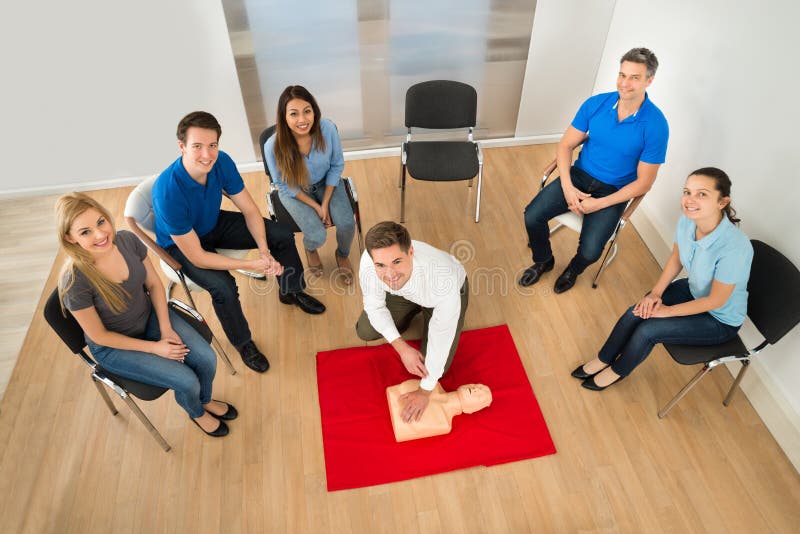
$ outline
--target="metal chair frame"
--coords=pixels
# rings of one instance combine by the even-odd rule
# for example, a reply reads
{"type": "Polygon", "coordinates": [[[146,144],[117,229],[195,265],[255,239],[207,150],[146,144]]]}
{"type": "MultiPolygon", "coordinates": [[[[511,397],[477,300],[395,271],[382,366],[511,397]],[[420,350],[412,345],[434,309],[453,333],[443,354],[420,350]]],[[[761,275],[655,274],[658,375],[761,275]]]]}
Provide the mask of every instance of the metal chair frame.
{"type": "MultiPolygon", "coordinates": [[[[79,356],[81,360],[91,371],[90,379],[113,416],[119,413],[107,392],[106,387],[120,397],[166,453],[172,448],[134,400],[133,396],[146,397],[141,400],[155,400],[164,394],[169,389],[143,383],[132,379],[115,375],[102,368],[88,353],[83,331],[79,324],[68,310],[63,315],[57,288],[52,291],[45,304],[44,315],[47,322],[56,333],[75,355],[79,356]]],[[[197,330],[208,342],[211,332],[202,316],[195,309],[176,299],[170,299],[167,304],[176,311],[185,313],[192,317],[203,328],[197,330]]]]}
{"type": "Polygon", "coordinates": [[[673,407],[705,376],[718,366],[730,362],[739,361],[742,365],[723,401],[723,405],[727,407],[730,403],[748,368],[752,359],[768,346],[777,342],[800,322],[800,271],[782,254],[763,242],[756,240],[751,240],[754,252],[750,278],[748,284],[748,315],[764,340],[752,349],[746,347],[739,336],[723,344],[699,348],[710,355],[711,360],[683,363],[676,355],[695,347],[682,345],[664,344],[665,349],[676,362],[688,365],[694,363],[703,363],[702,367],[691,379],[658,413],[658,418],[664,418],[673,407]],[[780,284],[772,282],[780,280],[780,284]]]}
{"type": "MultiPolygon", "coordinates": [[[[398,186],[401,190],[400,222],[405,223],[405,210],[406,178],[407,174],[413,178],[410,173],[407,173],[408,150],[408,146],[412,142],[412,126],[408,125],[408,119],[406,119],[407,132],[405,141],[401,146],[401,169],[398,182],[398,186]]],[[[478,223],[480,219],[480,206],[482,191],[482,181],[483,155],[479,143],[473,138],[475,124],[473,123],[468,129],[466,142],[471,143],[475,149],[478,162],[477,187],[475,214],[475,222],[478,223]]],[[[464,178],[468,183],[468,188],[472,189],[474,176],[469,178],[464,178]]],[[[422,82],[420,85],[431,82],[422,82]]],[[[408,91],[406,97],[408,99],[408,91]]],[[[424,141],[420,142],[416,143],[424,143],[424,141]]]]}
{"type": "MultiPolygon", "coordinates": [[[[628,200],[625,209],[607,242],[606,250],[599,267],[592,281],[592,288],[596,289],[600,276],[605,269],[616,257],[618,250],[617,238],[621,230],[625,227],[633,213],[639,205],[645,195],[641,195],[628,200]]],[[[551,235],[564,226],[567,226],[580,233],[582,226],[583,218],[571,212],[559,215],[553,218],[559,222],[549,230],[551,235]],[[569,219],[573,220],[572,224],[568,224],[569,219]]],[[[553,173],[557,168],[557,161],[555,159],[545,167],[540,185],[540,191],[545,187],[546,183],[553,173]]]]}

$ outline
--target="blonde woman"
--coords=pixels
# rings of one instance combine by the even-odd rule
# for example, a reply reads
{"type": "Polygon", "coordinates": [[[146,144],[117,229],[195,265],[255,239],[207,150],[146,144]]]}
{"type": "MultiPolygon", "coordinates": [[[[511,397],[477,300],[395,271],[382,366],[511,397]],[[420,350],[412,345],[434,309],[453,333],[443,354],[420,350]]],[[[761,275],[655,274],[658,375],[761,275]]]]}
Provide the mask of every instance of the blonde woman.
{"type": "Polygon", "coordinates": [[[211,399],[212,384],[216,369],[215,353],[198,332],[168,308],[163,286],[147,256],[147,249],[133,233],[122,230],[116,233],[111,214],[95,200],[85,194],[73,193],[60,197],[55,205],[59,241],[68,258],[59,280],[59,293],[63,306],[70,311],[83,329],[90,350],[102,367],[113,373],[146,383],[174,390],[176,400],[197,426],[210,436],[219,437],[229,434],[225,421],[234,419],[238,414],[232,405],[211,399]]]}

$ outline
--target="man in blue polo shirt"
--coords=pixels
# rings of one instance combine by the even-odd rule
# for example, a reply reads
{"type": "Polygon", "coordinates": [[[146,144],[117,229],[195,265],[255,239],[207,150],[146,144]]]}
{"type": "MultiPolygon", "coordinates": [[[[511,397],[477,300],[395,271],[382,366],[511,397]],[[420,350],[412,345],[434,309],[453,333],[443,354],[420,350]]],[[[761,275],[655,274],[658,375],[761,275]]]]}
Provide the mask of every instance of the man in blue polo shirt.
{"type": "Polygon", "coordinates": [[[241,269],[278,276],[280,302],[296,305],[306,313],[317,314],[325,311],[324,305],[304,292],[303,267],[295,245],[294,235],[289,227],[263,218],[249,193],[232,159],[217,147],[222,128],[211,114],[204,112],[192,112],[181,120],[177,128],[178,145],[182,155],[157,178],[152,190],[157,243],[181,263],[183,271],[194,282],[209,291],[216,314],[229,340],[239,351],[245,364],[255,371],[264,372],[270,367],[268,361],[254,343],[239,300],[238,288],[230,270],[241,269]],[[216,248],[233,249],[258,249],[259,258],[240,260],[217,254],[216,248]],[[222,194],[227,195],[240,212],[220,211],[222,194]]]}
{"type": "Polygon", "coordinates": [[[549,239],[548,220],[569,210],[584,218],[577,252],[555,283],[554,292],[561,293],[573,287],[578,276],[590,265],[598,260],[629,200],[645,193],[651,188],[659,167],[665,160],[668,137],[668,124],[662,113],[648,97],[646,90],[652,82],[658,63],[656,56],[647,48],[633,48],[621,58],[616,91],[593,96],[584,102],[560,141],[557,150],[557,166],[560,177],[549,184],[526,207],[524,217],[534,264],[525,270],[519,281],[520,286],[529,286],[537,282],[542,274],[553,269],[555,263],[549,239]],[[575,164],[571,165],[573,152],[583,142],[583,148],[575,164]]]}

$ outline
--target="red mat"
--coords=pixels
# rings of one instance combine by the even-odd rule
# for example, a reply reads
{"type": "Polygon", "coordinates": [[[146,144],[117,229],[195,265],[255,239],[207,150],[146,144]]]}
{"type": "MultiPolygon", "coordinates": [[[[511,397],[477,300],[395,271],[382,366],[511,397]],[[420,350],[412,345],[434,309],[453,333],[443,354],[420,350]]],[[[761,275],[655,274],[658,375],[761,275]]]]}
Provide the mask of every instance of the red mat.
{"type": "Polygon", "coordinates": [[[446,435],[398,443],[394,439],[385,392],[385,388],[414,377],[408,374],[391,345],[351,348],[317,353],[317,374],[328,491],[347,489],[387,483],[481,465],[489,466],[556,453],[555,448],[507,326],[501,326],[462,332],[454,362],[441,384],[446,391],[452,391],[462,384],[481,383],[488,385],[494,395],[491,406],[473,414],[454,416],[452,432],[446,435]]]}

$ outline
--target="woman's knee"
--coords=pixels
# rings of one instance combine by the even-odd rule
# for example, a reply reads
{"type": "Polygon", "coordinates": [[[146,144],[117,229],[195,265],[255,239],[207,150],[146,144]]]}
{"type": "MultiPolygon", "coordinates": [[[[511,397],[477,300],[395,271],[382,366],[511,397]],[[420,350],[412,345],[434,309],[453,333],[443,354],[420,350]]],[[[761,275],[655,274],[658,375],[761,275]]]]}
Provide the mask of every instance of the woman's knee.
{"type": "Polygon", "coordinates": [[[327,233],[324,226],[320,224],[312,227],[303,229],[304,239],[304,245],[307,250],[312,251],[316,250],[322,246],[325,242],[327,237],[327,233]]]}

